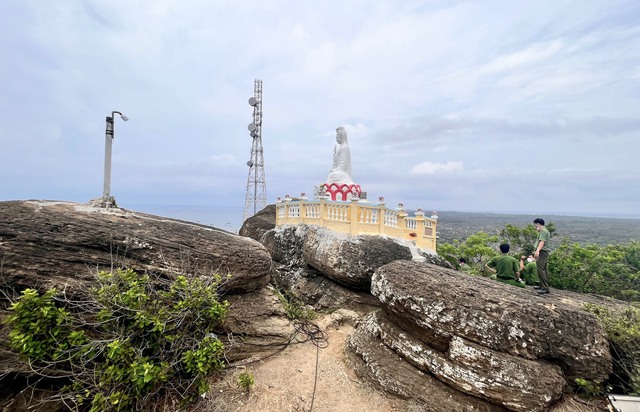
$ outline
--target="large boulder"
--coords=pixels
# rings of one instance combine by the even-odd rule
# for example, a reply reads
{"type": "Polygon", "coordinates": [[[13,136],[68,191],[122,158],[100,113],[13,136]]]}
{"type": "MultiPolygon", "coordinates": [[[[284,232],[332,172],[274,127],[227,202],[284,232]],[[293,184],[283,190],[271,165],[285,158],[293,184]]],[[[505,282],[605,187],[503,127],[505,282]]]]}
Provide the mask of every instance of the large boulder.
{"type": "MultiPolygon", "coordinates": [[[[456,391],[508,410],[519,411],[543,411],[560,398],[564,389],[578,377],[600,383],[607,379],[613,368],[606,333],[593,315],[563,302],[564,297],[539,296],[531,289],[523,289],[429,264],[406,261],[395,261],[378,269],[372,279],[371,291],[380,301],[382,311],[371,314],[361,321],[349,345],[350,355],[361,359],[357,370],[393,394],[406,378],[395,381],[394,376],[404,374],[409,365],[430,378],[421,378],[416,385],[433,386],[432,378],[456,391]],[[402,359],[396,370],[374,355],[382,346],[402,359]],[[378,378],[386,375],[384,382],[378,378]]],[[[432,410],[458,410],[455,405],[442,405],[432,410]]]]}
{"type": "Polygon", "coordinates": [[[383,344],[372,328],[368,327],[366,321],[360,323],[347,342],[347,356],[351,361],[357,374],[369,381],[376,387],[401,398],[418,400],[422,405],[422,410],[429,412],[448,412],[452,411],[469,412],[499,412],[507,409],[481,399],[468,395],[449,386],[427,372],[421,370],[408,362],[391,348],[383,344]]]}
{"type": "MultiPolygon", "coordinates": [[[[273,291],[265,287],[269,282],[272,263],[269,253],[259,242],[212,227],[118,208],[99,208],[71,202],[31,201],[0,202],[0,271],[3,295],[0,299],[0,323],[8,316],[8,305],[18,292],[26,288],[34,288],[41,291],[54,287],[64,292],[68,298],[83,300],[95,284],[97,271],[127,268],[142,273],[152,273],[163,279],[173,279],[179,275],[209,275],[216,273],[222,276],[222,290],[231,304],[226,321],[221,327],[220,337],[226,345],[226,359],[236,362],[283,348],[290,342],[294,329],[285,316],[282,305],[273,291]]],[[[7,377],[0,382],[0,410],[26,410],[28,401],[18,396],[33,376],[32,370],[8,347],[8,328],[0,328],[0,375],[7,377]]],[[[36,397],[44,396],[44,392],[24,391],[36,397]]],[[[88,317],[92,313],[81,313],[88,317]]]]}
{"type": "Polygon", "coordinates": [[[376,236],[366,235],[352,236],[343,234],[318,226],[310,226],[305,234],[302,251],[303,256],[308,265],[318,270],[337,283],[356,289],[369,291],[372,277],[376,269],[395,260],[411,260],[413,256],[409,248],[387,238],[376,236]]]}
{"type": "Polygon", "coordinates": [[[229,311],[222,328],[227,333],[219,337],[225,345],[225,356],[228,361],[235,362],[270,355],[281,350],[289,344],[295,332],[292,324],[287,318],[283,306],[271,285],[259,290],[246,293],[225,296],[229,303],[229,311]]]}
{"type": "Polygon", "coordinates": [[[98,208],[70,202],[32,201],[0,201],[0,260],[2,264],[2,274],[11,278],[11,285],[17,289],[39,286],[45,288],[56,286],[69,292],[82,293],[93,282],[96,270],[109,270],[114,267],[126,267],[141,272],[152,272],[171,278],[179,274],[221,274],[224,280],[224,288],[228,293],[245,292],[262,288],[270,281],[271,258],[265,248],[257,242],[213,227],[116,208],[98,208]]]}
{"type": "Polygon", "coordinates": [[[302,302],[318,310],[334,310],[340,308],[350,309],[362,313],[366,313],[379,307],[379,301],[368,292],[344,287],[325,276],[320,272],[312,268],[291,268],[284,265],[276,265],[272,273],[272,280],[278,287],[294,296],[302,302]]]}
{"type": "Polygon", "coordinates": [[[276,204],[266,205],[265,208],[245,220],[239,231],[239,235],[251,238],[260,242],[261,237],[268,231],[276,227],[276,204]]]}
{"type": "Polygon", "coordinates": [[[366,235],[354,236],[333,231],[320,226],[300,224],[280,226],[266,232],[260,240],[272,256],[275,266],[272,276],[278,286],[290,292],[305,303],[320,309],[348,308],[366,313],[378,304],[377,300],[369,293],[371,278],[376,269],[388,263],[399,259],[410,260],[414,258],[424,259],[415,248],[396,239],[366,235]]]}
{"type": "Polygon", "coordinates": [[[561,367],[544,361],[540,362],[525,359],[487,348],[457,336],[451,338],[448,350],[442,351],[431,347],[396,325],[387,318],[383,312],[375,312],[363,319],[360,329],[365,329],[367,334],[373,337],[395,352],[406,362],[422,371],[431,375],[446,385],[463,393],[480,398],[516,411],[529,411],[540,410],[561,396],[565,383],[561,367]]]}
{"type": "Polygon", "coordinates": [[[583,378],[598,382],[606,380],[612,370],[608,339],[605,331],[594,315],[532,294],[530,290],[523,289],[482,278],[470,277],[458,272],[427,264],[398,261],[383,267],[375,274],[372,283],[372,293],[380,300],[386,312],[410,321],[416,327],[414,335],[436,334],[447,339],[458,336],[488,348],[531,360],[544,359],[560,364],[569,379],[583,378]]]}

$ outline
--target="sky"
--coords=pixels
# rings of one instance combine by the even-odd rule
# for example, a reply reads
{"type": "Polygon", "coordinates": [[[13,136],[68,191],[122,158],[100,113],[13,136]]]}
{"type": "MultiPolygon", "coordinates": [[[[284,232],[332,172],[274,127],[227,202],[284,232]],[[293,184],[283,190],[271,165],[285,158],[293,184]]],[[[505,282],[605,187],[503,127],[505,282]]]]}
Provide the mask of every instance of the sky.
{"type": "Polygon", "coordinates": [[[254,95],[254,79],[263,80],[262,124],[267,202],[273,204],[278,196],[308,194],[325,181],[331,167],[337,126],[347,129],[354,179],[373,200],[383,195],[389,205],[401,202],[411,209],[640,217],[640,1],[576,1],[550,0],[524,1],[406,1],[352,0],[348,1],[230,0],[4,0],[0,2],[0,200],[43,199],[85,202],[103,195],[106,117],[118,110],[130,118],[126,123],[116,115],[112,157],[111,192],[121,207],[189,205],[244,208],[252,141],[248,128],[254,112],[247,100],[254,95]]]}

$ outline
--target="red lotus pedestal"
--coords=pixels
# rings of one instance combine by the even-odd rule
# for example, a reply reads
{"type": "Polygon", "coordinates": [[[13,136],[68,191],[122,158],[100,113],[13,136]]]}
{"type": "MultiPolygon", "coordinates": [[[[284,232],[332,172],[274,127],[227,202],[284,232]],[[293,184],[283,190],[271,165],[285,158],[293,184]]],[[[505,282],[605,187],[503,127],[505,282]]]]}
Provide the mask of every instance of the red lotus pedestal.
{"type": "Polygon", "coordinates": [[[331,200],[336,201],[346,201],[350,200],[353,195],[359,197],[361,193],[361,189],[360,185],[354,184],[325,183],[324,186],[326,193],[330,194],[331,200]]]}

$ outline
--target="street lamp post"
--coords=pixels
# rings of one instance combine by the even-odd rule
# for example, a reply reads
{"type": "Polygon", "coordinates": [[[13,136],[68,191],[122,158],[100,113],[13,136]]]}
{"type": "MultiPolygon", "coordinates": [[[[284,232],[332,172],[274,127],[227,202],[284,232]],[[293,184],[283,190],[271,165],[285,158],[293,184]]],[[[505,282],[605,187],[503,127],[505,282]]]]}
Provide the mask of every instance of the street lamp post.
{"type": "Polygon", "coordinates": [[[115,114],[118,113],[123,121],[128,121],[128,117],[120,112],[118,111],[112,111],[111,116],[107,116],[106,119],[105,146],[104,176],[103,195],[103,201],[108,203],[111,196],[111,166],[112,148],[112,144],[114,137],[114,124],[115,114]]]}

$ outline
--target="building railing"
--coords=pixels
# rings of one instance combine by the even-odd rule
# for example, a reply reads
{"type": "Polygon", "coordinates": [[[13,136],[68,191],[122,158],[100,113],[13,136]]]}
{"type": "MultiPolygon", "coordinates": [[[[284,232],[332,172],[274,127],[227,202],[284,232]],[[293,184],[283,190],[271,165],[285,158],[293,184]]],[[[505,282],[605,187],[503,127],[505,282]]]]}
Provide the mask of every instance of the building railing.
{"type": "Polygon", "coordinates": [[[291,225],[302,223],[319,225],[335,231],[356,235],[362,234],[383,235],[414,241],[417,246],[422,249],[436,250],[436,239],[437,217],[427,218],[419,209],[413,217],[409,217],[404,209],[387,209],[384,203],[375,204],[367,203],[356,200],[347,201],[313,200],[299,199],[293,200],[288,198],[276,203],[276,226],[291,225]]]}

